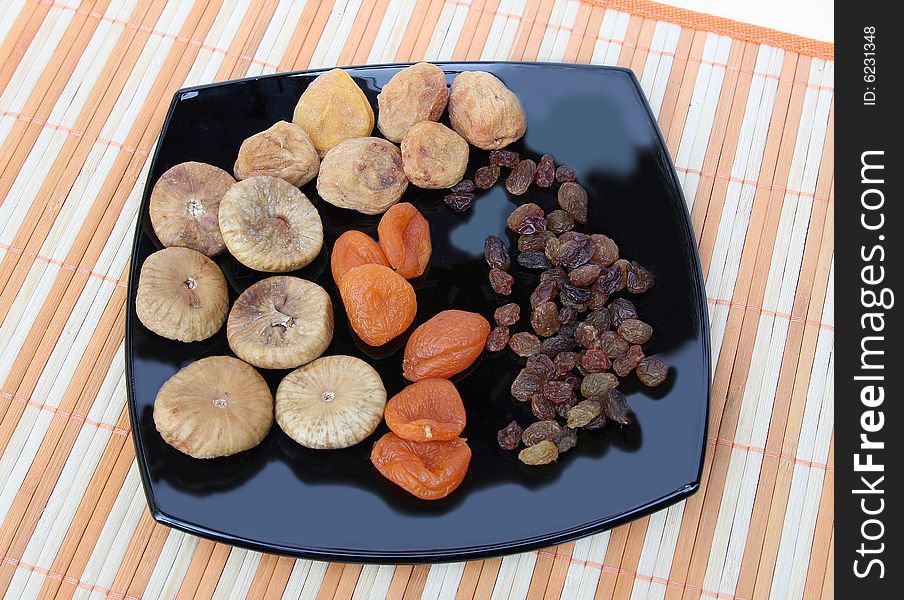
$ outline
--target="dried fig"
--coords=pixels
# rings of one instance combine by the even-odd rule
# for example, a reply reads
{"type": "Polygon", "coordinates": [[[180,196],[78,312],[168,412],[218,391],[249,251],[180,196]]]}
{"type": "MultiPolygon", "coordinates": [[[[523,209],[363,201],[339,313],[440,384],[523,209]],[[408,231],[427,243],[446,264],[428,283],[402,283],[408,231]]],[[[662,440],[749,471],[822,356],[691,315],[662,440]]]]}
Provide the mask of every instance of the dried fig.
{"type": "Polygon", "coordinates": [[[320,161],[318,153],[304,129],[295,124],[284,121],[279,121],[268,129],[247,138],[242,144],[233,170],[237,179],[241,180],[255,175],[265,175],[280,178],[297,187],[304,185],[316,177],[319,171],[320,161]]]}
{"type": "Polygon", "coordinates": [[[378,110],[377,126],[383,135],[392,142],[399,143],[415,124],[426,121],[438,121],[446,107],[448,99],[448,90],[445,75],[439,67],[430,63],[418,63],[400,71],[390,79],[377,96],[378,110]]]}
{"type": "Polygon", "coordinates": [[[469,145],[458,133],[439,123],[431,121],[423,121],[411,127],[401,143],[401,150],[404,172],[411,183],[421,188],[434,189],[450,188],[462,179],[467,168],[469,152],[469,145]]]}
{"type": "Polygon", "coordinates": [[[344,140],[372,135],[375,114],[366,96],[345,70],[336,68],[320,75],[310,83],[300,98],[294,110],[293,122],[305,130],[321,157],[329,150],[344,140]]]}
{"type": "Polygon", "coordinates": [[[523,136],[526,129],[526,119],[524,111],[518,98],[500,80],[490,73],[479,71],[465,71],[456,76],[452,84],[449,102],[449,114],[452,127],[471,144],[485,150],[493,150],[505,147],[523,136]]]}
{"type": "Polygon", "coordinates": [[[408,180],[404,172],[401,152],[393,144],[380,138],[363,137],[345,141],[335,146],[323,159],[317,181],[317,191],[325,201],[338,207],[354,210],[366,214],[381,214],[399,200],[407,188],[408,180]]]}

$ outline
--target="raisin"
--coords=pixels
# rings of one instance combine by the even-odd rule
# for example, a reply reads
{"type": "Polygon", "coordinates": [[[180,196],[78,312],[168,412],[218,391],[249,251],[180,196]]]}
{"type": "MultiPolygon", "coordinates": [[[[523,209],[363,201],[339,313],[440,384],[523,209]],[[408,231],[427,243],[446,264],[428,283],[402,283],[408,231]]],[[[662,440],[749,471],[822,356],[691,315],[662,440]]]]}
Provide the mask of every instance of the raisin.
{"type": "Polygon", "coordinates": [[[554,356],[561,352],[570,351],[575,349],[577,345],[573,337],[559,334],[548,338],[542,342],[541,348],[544,353],[549,355],[554,356]]]}
{"type": "Polygon", "coordinates": [[[507,271],[511,263],[509,255],[505,245],[502,239],[494,235],[486,236],[484,248],[484,256],[487,263],[491,268],[498,268],[507,271]]]}
{"type": "Polygon", "coordinates": [[[571,215],[577,223],[586,223],[587,219],[587,214],[588,196],[583,187],[574,182],[564,182],[558,190],[558,203],[560,207],[571,215]]]}
{"type": "Polygon", "coordinates": [[[561,234],[572,229],[575,224],[574,219],[566,212],[558,209],[551,212],[547,215],[547,229],[556,234],[561,234]]]}
{"type": "Polygon", "coordinates": [[[468,179],[464,179],[450,188],[449,188],[451,192],[456,193],[469,193],[473,192],[476,188],[474,181],[468,179]]]}
{"type": "Polygon", "coordinates": [[[533,160],[529,159],[523,159],[513,168],[506,179],[505,186],[508,192],[514,195],[522,195],[529,189],[530,185],[533,181],[537,166],[533,160]]]}
{"type": "Polygon", "coordinates": [[[551,420],[556,417],[555,404],[540,393],[535,393],[530,397],[531,412],[537,419],[544,420],[551,420]]]}
{"type": "Polygon", "coordinates": [[[520,318],[520,306],[515,303],[510,303],[499,307],[494,312],[494,318],[498,326],[511,326],[517,323],[520,318]]]}
{"type": "Polygon", "coordinates": [[[519,332],[510,337],[509,345],[513,352],[522,357],[527,357],[541,352],[541,343],[538,337],[528,332],[519,332]]]}
{"type": "Polygon", "coordinates": [[[541,392],[544,397],[555,404],[559,404],[565,402],[570,397],[574,387],[568,382],[555,380],[546,380],[541,385],[541,392]]]}
{"type": "Polygon", "coordinates": [[[570,450],[576,446],[577,442],[577,430],[567,427],[562,427],[562,433],[556,443],[559,453],[562,454],[570,450]]]}
{"type": "Polygon", "coordinates": [[[666,379],[668,371],[668,365],[663,361],[654,357],[645,357],[636,368],[636,374],[641,383],[649,387],[657,387],[666,379]]]}
{"type": "Polygon", "coordinates": [[[615,242],[610,238],[601,234],[595,234],[590,237],[594,241],[595,251],[593,260],[601,265],[608,266],[613,264],[619,257],[619,249],[615,242]]]}
{"type": "Polygon", "coordinates": [[[585,317],[584,322],[593,326],[601,333],[610,330],[611,326],[611,319],[609,310],[604,307],[592,311],[585,317]]]}
{"type": "Polygon", "coordinates": [[[559,289],[558,281],[553,280],[549,281],[541,282],[532,293],[530,297],[530,304],[533,309],[545,302],[552,301],[558,295],[559,289]]]}
{"type": "Polygon", "coordinates": [[[519,236],[518,245],[519,252],[544,252],[547,244],[551,238],[555,238],[555,234],[547,229],[539,232],[530,234],[523,234],[519,236]]]}
{"type": "Polygon", "coordinates": [[[522,369],[511,384],[511,395],[516,399],[523,402],[530,400],[531,396],[539,392],[542,380],[535,372],[522,369]]]}
{"type": "MultiPolygon", "coordinates": [[[[576,324],[563,324],[559,330],[559,334],[573,339],[574,337],[574,333],[576,328],[576,324]]],[[[576,342],[575,345],[576,348],[576,342]]]]}
{"type": "Polygon", "coordinates": [[[485,347],[488,352],[497,352],[502,350],[509,344],[509,328],[506,326],[497,326],[488,334],[485,347]]]}
{"type": "Polygon", "coordinates": [[[619,291],[626,288],[627,284],[628,273],[631,267],[630,262],[624,259],[618,259],[611,267],[619,267],[621,274],[621,278],[618,284],[619,286],[619,291]]]}
{"type": "Polygon", "coordinates": [[[507,218],[507,225],[513,231],[520,234],[532,234],[546,230],[546,220],[544,214],[543,209],[534,203],[527,203],[517,207],[507,218]]]}
{"type": "Polygon", "coordinates": [[[575,406],[567,411],[566,415],[567,421],[568,428],[579,428],[585,426],[602,412],[602,408],[600,402],[589,399],[580,402],[575,406]]]}
{"type": "Polygon", "coordinates": [[[559,423],[552,419],[538,421],[533,423],[523,430],[521,440],[525,446],[533,446],[544,440],[553,442],[557,442],[563,433],[563,429],[559,423]]]}
{"type": "Polygon", "coordinates": [[[575,322],[577,318],[579,312],[577,308],[573,305],[566,305],[559,309],[558,321],[562,324],[570,324],[575,322]]]}
{"type": "Polygon", "coordinates": [[[582,355],[580,364],[586,375],[587,374],[597,373],[611,369],[611,361],[602,350],[596,349],[589,349],[582,355]]]}
{"type": "MultiPolygon", "coordinates": [[[[577,366],[580,361],[581,357],[577,352],[568,352],[560,352],[554,359],[555,371],[555,375],[558,377],[563,377],[570,373],[577,366]]],[[[570,394],[571,389],[569,389],[570,394]]]]}
{"type": "Polygon", "coordinates": [[[538,162],[535,176],[535,180],[539,188],[549,188],[555,180],[555,166],[553,157],[549,154],[544,154],[538,162]]]}
{"type": "Polygon", "coordinates": [[[598,279],[591,287],[591,296],[587,303],[589,308],[596,310],[604,308],[609,298],[609,294],[603,290],[602,283],[598,279]]]}
{"type": "Polygon", "coordinates": [[[617,329],[625,319],[636,319],[638,315],[636,308],[632,302],[624,298],[617,298],[611,302],[608,308],[611,318],[611,326],[617,329]]]}
{"type": "Polygon", "coordinates": [[[605,415],[602,411],[598,416],[593,419],[582,428],[588,430],[595,430],[603,428],[606,424],[607,420],[605,415]]]}
{"type": "Polygon", "coordinates": [[[540,282],[555,281],[556,283],[563,282],[567,282],[567,273],[562,269],[558,267],[555,267],[543,272],[540,276],[540,282]]]}
{"type": "Polygon", "coordinates": [[[517,257],[518,264],[529,269],[548,269],[551,265],[545,255],[540,252],[522,252],[517,257]]]}
{"type": "Polygon", "coordinates": [[[608,331],[600,334],[600,345],[599,347],[611,360],[628,350],[629,344],[614,331],[608,331]]]}
{"type": "Polygon", "coordinates": [[[596,281],[601,272],[600,266],[595,264],[589,263],[572,270],[568,275],[570,283],[576,286],[583,287],[588,287],[596,281]]]}
{"type": "Polygon", "coordinates": [[[547,243],[547,253],[550,259],[555,265],[571,268],[577,268],[587,263],[593,255],[593,244],[589,237],[583,234],[572,232],[565,232],[558,239],[559,244],[555,245],[547,243]]]}
{"type": "Polygon", "coordinates": [[[544,440],[533,446],[523,449],[518,456],[519,460],[524,464],[533,466],[538,465],[544,465],[557,460],[559,452],[556,444],[547,440],[544,440]]]}
{"type": "Polygon", "coordinates": [[[627,288],[630,293],[635,294],[643,293],[649,290],[653,285],[653,276],[648,270],[635,261],[631,261],[627,276],[627,288]]]}
{"type": "Polygon", "coordinates": [[[474,182],[477,187],[483,189],[489,189],[496,183],[500,175],[500,167],[496,165],[487,165],[477,169],[474,176],[474,182]]]}
{"type": "Polygon", "coordinates": [[[618,376],[625,377],[640,364],[644,357],[641,347],[638,345],[632,345],[623,353],[613,360],[613,369],[618,376]]]}
{"type": "Polygon", "coordinates": [[[512,168],[516,166],[520,161],[520,157],[517,152],[510,150],[494,150],[489,152],[489,161],[491,165],[502,166],[512,168]]]}
{"type": "Polygon", "coordinates": [[[601,346],[601,340],[599,331],[596,327],[584,321],[584,322],[577,324],[574,335],[575,339],[579,345],[586,349],[599,349],[601,346]]]}
{"type": "Polygon", "coordinates": [[[632,420],[625,396],[621,392],[616,389],[611,389],[604,395],[599,398],[601,402],[604,413],[608,419],[616,422],[624,426],[631,424],[632,420]]]}
{"type": "Polygon", "coordinates": [[[576,181],[576,172],[571,168],[565,165],[561,165],[556,169],[555,176],[556,181],[560,183],[571,182],[576,181]]]}
{"type": "Polygon", "coordinates": [[[636,319],[626,319],[618,326],[618,332],[621,337],[631,344],[644,344],[651,338],[653,331],[651,326],[644,322],[636,319]]]}
{"type": "Polygon", "coordinates": [[[580,389],[582,395],[586,398],[591,398],[603,395],[611,389],[616,388],[619,384],[617,377],[611,373],[605,372],[587,374],[582,381],[580,389]]]}
{"type": "Polygon", "coordinates": [[[548,356],[541,353],[530,356],[527,360],[525,369],[533,372],[545,379],[547,379],[555,373],[555,365],[553,360],[548,356]]]}
{"type": "Polygon", "coordinates": [[[462,192],[449,194],[443,199],[446,206],[455,212],[460,213],[465,212],[470,209],[471,206],[475,197],[473,193],[462,192]]]}
{"type": "Polygon", "coordinates": [[[568,301],[579,304],[587,302],[590,298],[592,293],[591,290],[575,286],[567,282],[561,282],[559,285],[561,298],[563,302],[568,301]]]}
{"type": "Polygon", "coordinates": [[[513,277],[503,270],[496,267],[490,269],[489,274],[489,281],[494,292],[501,295],[510,295],[514,281],[513,277]]]}
{"type": "Polygon", "coordinates": [[[532,312],[530,318],[531,325],[537,334],[544,337],[552,336],[559,330],[560,324],[558,320],[558,308],[556,304],[550,301],[539,304],[532,312]]]}
{"type": "Polygon", "coordinates": [[[623,281],[623,272],[620,265],[617,262],[610,266],[601,268],[601,273],[595,285],[598,285],[603,292],[609,295],[613,294],[624,288],[623,281]]]}
{"type": "Polygon", "coordinates": [[[517,422],[513,420],[505,427],[497,432],[497,442],[500,448],[507,450],[515,450],[520,444],[523,430],[517,422]]]}

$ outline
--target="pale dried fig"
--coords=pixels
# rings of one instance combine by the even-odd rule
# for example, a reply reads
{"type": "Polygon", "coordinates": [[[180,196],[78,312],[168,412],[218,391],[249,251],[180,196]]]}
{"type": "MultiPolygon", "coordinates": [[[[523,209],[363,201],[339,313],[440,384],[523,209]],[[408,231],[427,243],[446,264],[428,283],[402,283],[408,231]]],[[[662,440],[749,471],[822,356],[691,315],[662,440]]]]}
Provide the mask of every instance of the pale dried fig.
{"type": "Polygon", "coordinates": [[[235,179],[227,172],[212,165],[198,162],[186,162],[175,165],[162,174],[154,186],[149,200],[149,213],[153,229],[161,243],[166,247],[175,246],[191,248],[209,256],[215,256],[225,249],[217,218],[220,201],[224,193],[235,183],[235,179]]]}
{"type": "Polygon", "coordinates": [[[401,153],[391,142],[376,137],[363,137],[344,141],[333,148],[323,159],[317,182],[317,192],[325,201],[338,207],[355,210],[365,214],[378,214],[384,212],[399,200],[407,188],[408,182],[404,172],[401,153]]]}
{"type": "Polygon", "coordinates": [[[436,189],[450,188],[462,179],[467,168],[469,153],[468,143],[456,132],[441,124],[431,121],[423,121],[411,127],[402,142],[401,147],[402,158],[405,174],[411,183],[421,188],[436,189]]]}
{"type": "Polygon", "coordinates": [[[373,110],[365,94],[345,71],[337,68],[322,74],[310,83],[300,98],[294,110],[293,122],[305,130],[321,157],[329,150],[344,140],[371,135],[374,125],[374,115],[373,110]]]}
{"type": "Polygon", "coordinates": [[[449,101],[449,114],[452,127],[472,145],[485,150],[492,150],[502,148],[521,138],[526,131],[526,120],[524,111],[518,98],[497,78],[490,73],[479,71],[463,71],[453,80],[449,101]]]}
{"type": "Polygon", "coordinates": [[[293,186],[299,187],[311,181],[318,174],[320,161],[318,153],[304,129],[295,124],[284,121],[279,121],[271,127],[244,140],[240,148],[234,168],[235,178],[242,180],[252,176],[263,175],[284,179],[293,186]]]}
{"type": "Polygon", "coordinates": [[[266,176],[254,176],[236,183],[226,193],[221,202],[219,214],[220,229],[227,247],[232,255],[243,264],[255,270],[273,272],[287,272],[306,266],[320,253],[323,241],[323,227],[318,211],[300,190],[282,179],[266,176]]]}
{"type": "Polygon", "coordinates": [[[164,383],[156,397],[153,410],[155,426],[165,442],[181,452],[195,458],[213,458],[231,455],[254,447],[266,436],[273,422],[274,402],[267,383],[254,368],[238,359],[226,356],[212,356],[194,362],[179,371],[164,383]]]}
{"type": "Polygon", "coordinates": [[[446,107],[448,99],[448,90],[445,75],[439,67],[430,63],[418,63],[400,71],[384,86],[377,97],[378,107],[378,117],[377,126],[386,138],[396,143],[400,142],[412,126],[422,121],[438,121],[446,107]]]}
{"type": "Polygon", "coordinates": [[[322,355],[331,342],[333,333],[333,311],[329,296],[323,288],[312,282],[292,276],[275,276],[261,280],[248,288],[237,298],[229,314],[227,325],[227,336],[230,347],[239,358],[259,368],[276,369],[296,368],[322,355]]]}
{"type": "Polygon", "coordinates": [[[142,324],[155,333],[163,337],[184,342],[198,341],[208,338],[217,332],[225,321],[228,309],[228,291],[224,275],[218,266],[209,258],[197,251],[180,247],[171,247],[156,252],[147,257],[141,268],[136,296],[136,313],[142,324]]]}

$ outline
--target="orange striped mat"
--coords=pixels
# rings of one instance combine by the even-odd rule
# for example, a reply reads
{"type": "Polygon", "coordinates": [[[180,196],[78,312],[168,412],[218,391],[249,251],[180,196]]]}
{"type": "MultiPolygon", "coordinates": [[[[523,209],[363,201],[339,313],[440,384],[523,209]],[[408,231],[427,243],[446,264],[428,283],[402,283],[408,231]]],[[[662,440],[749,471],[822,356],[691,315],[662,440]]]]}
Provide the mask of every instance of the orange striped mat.
{"type": "Polygon", "coordinates": [[[435,598],[829,598],[833,596],[833,51],[830,45],[642,1],[510,0],[0,0],[0,460],[0,590],[9,598],[55,597],[168,598],[174,597],[435,598]],[[608,532],[545,550],[469,563],[397,567],[332,564],[275,557],[205,541],[156,524],[148,515],[129,433],[122,355],[126,265],[149,158],[173,91],[185,86],[295,68],[421,60],[489,59],[585,62],[629,66],[637,72],[667,139],[694,219],[710,302],[714,374],[709,447],[701,490],[685,502],[608,532]]]}

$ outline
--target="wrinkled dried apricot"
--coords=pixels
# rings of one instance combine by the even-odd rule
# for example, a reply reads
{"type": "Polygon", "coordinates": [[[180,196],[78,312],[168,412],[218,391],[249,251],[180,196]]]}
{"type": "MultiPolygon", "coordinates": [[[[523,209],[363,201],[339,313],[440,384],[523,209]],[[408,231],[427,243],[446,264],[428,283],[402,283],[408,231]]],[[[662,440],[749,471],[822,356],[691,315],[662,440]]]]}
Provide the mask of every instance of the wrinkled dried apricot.
{"type": "Polygon", "coordinates": [[[476,313],[458,310],[447,310],[439,313],[415,329],[406,345],[403,361],[403,374],[409,381],[418,381],[431,377],[447,378],[463,371],[475,361],[483,350],[490,328],[489,322],[482,316],[476,313]]]}
{"type": "Polygon", "coordinates": [[[345,274],[338,286],[352,328],[365,343],[374,346],[382,345],[404,332],[413,321],[416,313],[416,295],[410,283],[386,266],[374,264],[368,264],[353,268],[345,274]]]}
{"type": "Polygon", "coordinates": [[[394,483],[420,499],[435,500],[447,496],[461,484],[467,472],[472,452],[464,439],[457,439],[446,441],[416,442],[402,439],[393,432],[389,432],[377,441],[372,450],[371,461],[381,474],[394,483]]]}
{"type": "Polygon", "coordinates": [[[461,434],[466,423],[466,412],[459,393],[451,381],[440,378],[429,378],[409,385],[389,400],[384,411],[385,422],[395,434],[404,439],[419,442],[453,440],[461,434]]]}
{"type": "Polygon", "coordinates": [[[331,255],[331,269],[334,281],[338,284],[347,272],[356,267],[367,264],[376,264],[391,267],[378,243],[365,233],[355,230],[349,230],[339,236],[334,244],[331,255]]]}
{"type": "Polygon", "coordinates": [[[379,222],[378,231],[381,248],[392,267],[405,278],[415,278],[425,271],[431,255],[431,245],[429,224],[417,208],[409,203],[399,203],[388,209],[379,222]]]}

